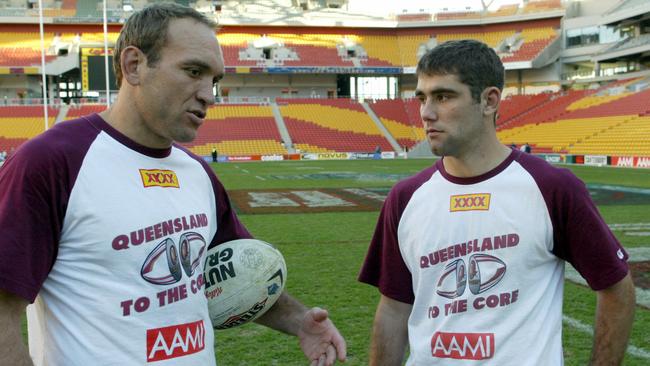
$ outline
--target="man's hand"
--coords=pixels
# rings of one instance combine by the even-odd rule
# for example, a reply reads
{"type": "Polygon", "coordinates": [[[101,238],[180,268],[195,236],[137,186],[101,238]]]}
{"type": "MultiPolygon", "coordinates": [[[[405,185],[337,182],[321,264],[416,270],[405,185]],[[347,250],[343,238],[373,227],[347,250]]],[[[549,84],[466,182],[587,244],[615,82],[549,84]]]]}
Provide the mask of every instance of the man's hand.
{"type": "Polygon", "coordinates": [[[298,332],[301,348],[306,356],[311,362],[311,366],[329,366],[334,364],[337,358],[343,362],[346,360],[346,345],[345,341],[337,329],[328,317],[328,311],[316,307],[311,309],[305,314],[301,327],[298,332]]]}

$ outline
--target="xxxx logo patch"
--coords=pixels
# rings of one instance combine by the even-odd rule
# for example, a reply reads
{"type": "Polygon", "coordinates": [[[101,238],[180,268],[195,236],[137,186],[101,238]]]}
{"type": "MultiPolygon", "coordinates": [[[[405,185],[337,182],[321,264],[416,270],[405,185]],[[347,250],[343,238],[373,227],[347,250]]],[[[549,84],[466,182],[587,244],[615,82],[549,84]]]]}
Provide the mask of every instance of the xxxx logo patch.
{"type": "Polygon", "coordinates": [[[168,170],[144,169],[139,170],[142,180],[143,184],[145,188],[150,187],[166,187],[179,188],[179,182],[177,177],[174,171],[168,170]]]}
{"type": "Polygon", "coordinates": [[[479,193],[481,194],[454,195],[450,197],[450,212],[463,211],[472,211],[476,210],[481,211],[485,211],[489,210],[491,194],[487,193],[479,193]]]}

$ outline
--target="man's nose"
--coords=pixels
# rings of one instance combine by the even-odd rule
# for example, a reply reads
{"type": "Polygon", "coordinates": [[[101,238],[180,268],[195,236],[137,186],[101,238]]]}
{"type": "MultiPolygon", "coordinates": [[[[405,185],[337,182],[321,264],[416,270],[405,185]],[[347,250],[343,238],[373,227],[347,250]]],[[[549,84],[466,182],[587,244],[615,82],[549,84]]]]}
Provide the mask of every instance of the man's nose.
{"type": "Polygon", "coordinates": [[[209,106],[215,104],[216,100],[214,92],[214,85],[211,80],[202,82],[200,89],[197,93],[197,97],[204,105],[209,106]]]}
{"type": "Polygon", "coordinates": [[[437,110],[434,105],[430,101],[426,101],[425,103],[421,105],[420,110],[421,117],[423,121],[435,121],[438,119],[437,110]]]}

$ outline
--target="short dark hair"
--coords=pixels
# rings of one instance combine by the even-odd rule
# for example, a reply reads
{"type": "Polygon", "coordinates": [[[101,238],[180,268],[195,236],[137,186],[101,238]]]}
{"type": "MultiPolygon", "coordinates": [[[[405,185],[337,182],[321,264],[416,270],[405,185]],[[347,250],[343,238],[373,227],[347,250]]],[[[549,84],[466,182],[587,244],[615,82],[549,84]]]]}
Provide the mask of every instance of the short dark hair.
{"type": "Polygon", "coordinates": [[[134,46],[141,50],[147,57],[147,65],[151,67],[156,65],[160,58],[160,53],[167,40],[167,33],[170,20],[177,19],[189,18],[216,30],[217,24],[212,20],[192,8],[173,3],[157,3],[148,6],[141,10],[136,12],[130,16],[124,25],[120,33],[115,45],[113,57],[113,66],[118,88],[121,86],[122,73],[121,66],[121,52],[126,48],[130,46],[134,46]]]}
{"type": "Polygon", "coordinates": [[[493,86],[502,91],[504,84],[504,66],[495,51],[484,43],[474,40],[455,40],[442,43],[430,50],[419,60],[416,71],[416,75],[443,75],[452,74],[457,75],[460,81],[469,86],[473,98],[476,102],[480,102],[480,96],[485,88],[493,86]]]}

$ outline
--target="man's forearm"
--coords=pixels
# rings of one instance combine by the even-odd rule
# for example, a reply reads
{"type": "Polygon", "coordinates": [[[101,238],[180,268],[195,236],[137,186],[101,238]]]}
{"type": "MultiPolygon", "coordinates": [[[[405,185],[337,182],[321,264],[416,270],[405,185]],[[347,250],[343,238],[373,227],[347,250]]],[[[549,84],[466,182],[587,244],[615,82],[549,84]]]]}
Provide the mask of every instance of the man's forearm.
{"type": "Polygon", "coordinates": [[[371,341],[369,361],[369,366],[397,366],[402,365],[408,339],[404,334],[396,334],[394,329],[389,329],[383,324],[375,323],[373,329],[373,335],[371,341]]]}
{"type": "Polygon", "coordinates": [[[619,365],[622,363],[629,338],[634,316],[635,306],[635,288],[628,272],[628,275],[621,281],[609,288],[598,292],[597,297],[596,320],[591,366],[604,366],[619,365]]]}
{"type": "Polygon", "coordinates": [[[286,292],[284,291],[275,304],[262,316],[254,322],[291,335],[297,335],[305,315],[308,309],[301,303],[286,292]]]}
{"type": "Polygon", "coordinates": [[[21,342],[21,344],[14,348],[7,348],[2,351],[0,355],[0,365],[25,366],[33,366],[33,363],[25,346],[21,342]]]}
{"type": "Polygon", "coordinates": [[[0,291],[0,365],[25,366],[32,366],[33,364],[22,338],[21,326],[22,324],[22,316],[25,310],[26,301],[7,293],[0,291]]]}
{"type": "Polygon", "coordinates": [[[408,341],[408,330],[407,323],[412,307],[411,305],[399,302],[386,297],[382,296],[378,305],[374,321],[370,349],[369,366],[397,366],[402,365],[408,341]]]}

